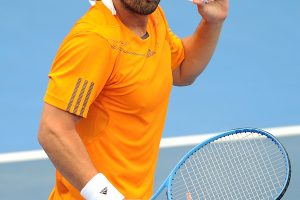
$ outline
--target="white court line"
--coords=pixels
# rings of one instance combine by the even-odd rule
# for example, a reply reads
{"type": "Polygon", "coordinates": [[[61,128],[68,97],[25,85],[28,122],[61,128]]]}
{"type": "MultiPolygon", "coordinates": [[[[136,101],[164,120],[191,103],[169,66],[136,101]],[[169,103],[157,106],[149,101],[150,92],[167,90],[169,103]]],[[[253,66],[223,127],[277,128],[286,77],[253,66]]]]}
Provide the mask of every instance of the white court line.
{"type": "Polygon", "coordinates": [[[0,154],[0,164],[6,163],[21,162],[26,161],[41,160],[48,159],[47,155],[46,154],[43,150],[34,150],[32,151],[25,151],[6,153],[0,154]]]}
{"type": "MultiPolygon", "coordinates": [[[[160,148],[167,148],[185,146],[195,145],[220,133],[208,133],[210,134],[205,134],[186,136],[176,137],[164,138],[162,139],[160,144],[160,148]]],[[[47,155],[46,154],[43,150],[34,150],[32,151],[27,151],[7,153],[0,154],[0,164],[7,163],[20,162],[37,160],[41,160],[48,159],[47,155]]],[[[300,134],[300,125],[296,125],[298,126],[291,126],[271,128],[263,128],[263,129],[277,137],[282,137],[299,136],[300,134]]]]}
{"type": "MultiPolygon", "coordinates": [[[[199,143],[212,137],[218,134],[220,134],[220,132],[216,133],[214,133],[195,135],[188,136],[174,137],[166,138],[162,139],[160,144],[160,148],[166,148],[183,146],[187,146],[199,144],[199,143]]],[[[277,127],[273,128],[262,128],[262,130],[264,130],[270,133],[276,137],[282,137],[299,136],[300,134],[300,124],[296,126],[277,127]]]]}

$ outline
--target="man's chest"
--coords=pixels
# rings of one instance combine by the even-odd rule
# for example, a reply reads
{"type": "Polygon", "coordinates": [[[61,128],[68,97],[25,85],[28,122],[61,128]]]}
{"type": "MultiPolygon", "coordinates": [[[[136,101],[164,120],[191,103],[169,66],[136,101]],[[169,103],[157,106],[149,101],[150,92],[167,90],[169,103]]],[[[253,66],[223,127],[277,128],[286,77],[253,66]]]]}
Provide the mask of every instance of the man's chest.
{"type": "Polygon", "coordinates": [[[139,109],[151,109],[158,105],[164,99],[169,97],[172,84],[171,55],[169,46],[167,42],[163,41],[158,44],[154,42],[149,43],[142,46],[132,45],[127,45],[125,44],[114,47],[118,54],[115,61],[115,66],[110,78],[102,92],[101,100],[107,101],[111,104],[115,104],[116,108],[132,109],[130,108],[139,109]]]}

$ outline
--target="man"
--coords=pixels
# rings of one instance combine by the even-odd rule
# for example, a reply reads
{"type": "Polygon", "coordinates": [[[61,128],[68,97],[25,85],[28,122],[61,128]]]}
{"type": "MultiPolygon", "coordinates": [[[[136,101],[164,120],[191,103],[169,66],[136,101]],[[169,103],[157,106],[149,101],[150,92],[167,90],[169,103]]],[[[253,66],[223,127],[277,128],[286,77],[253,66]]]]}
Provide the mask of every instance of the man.
{"type": "MultiPolygon", "coordinates": [[[[57,169],[56,178],[56,184],[49,198],[54,200],[72,200],[77,199],[100,200],[139,199],[149,199],[152,194],[155,167],[171,88],[172,84],[179,86],[190,85],[205,68],[214,52],[221,29],[228,12],[228,0],[214,0],[208,1],[194,0],[202,19],[194,34],[181,40],[170,31],[162,9],[158,6],[159,0],[104,0],[96,3],[75,25],[63,42],[54,61],[49,77],[49,83],[45,98],[45,103],[40,126],[38,140],[57,169]]],[[[192,198],[187,194],[188,199],[192,198]]]]}

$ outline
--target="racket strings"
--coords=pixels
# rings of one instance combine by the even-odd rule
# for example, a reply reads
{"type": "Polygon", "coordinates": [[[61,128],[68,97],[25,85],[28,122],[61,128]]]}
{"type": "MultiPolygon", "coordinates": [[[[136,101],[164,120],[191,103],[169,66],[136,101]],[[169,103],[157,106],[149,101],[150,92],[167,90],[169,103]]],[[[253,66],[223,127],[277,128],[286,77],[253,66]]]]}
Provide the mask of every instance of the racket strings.
{"type": "MultiPolygon", "coordinates": [[[[217,168],[215,164],[214,166],[217,170],[217,175],[219,180],[215,179],[215,182],[219,182],[220,178],[224,178],[225,177],[224,182],[226,183],[222,185],[224,185],[233,184],[226,180],[229,180],[229,174],[224,172],[222,173],[226,175],[226,177],[219,174],[218,172],[225,166],[223,165],[216,165],[218,166],[217,168]]],[[[226,190],[224,186],[222,187],[221,188],[218,184],[217,187],[216,186],[215,191],[218,187],[219,188],[221,192],[226,193],[226,190]]],[[[215,156],[217,155],[222,158],[225,155],[222,155],[220,156],[219,150],[214,156],[215,159],[219,159],[215,156]]],[[[236,182],[232,182],[234,183],[233,187],[236,188],[238,188],[238,186],[236,182]]],[[[232,193],[229,193],[231,199],[234,198],[234,194],[233,196],[232,193]]],[[[224,167],[231,168],[233,167],[227,164],[229,163],[224,163],[228,165],[224,167]]],[[[207,151],[209,152],[207,152],[204,151],[205,155],[206,154],[210,152],[208,147],[207,151]]],[[[221,199],[223,195],[218,194],[219,199],[221,199]]],[[[236,176],[240,176],[241,175],[236,173],[236,176]]],[[[219,162],[222,164],[223,164],[223,162],[219,162]]],[[[214,199],[216,199],[215,197],[214,195],[214,199]]],[[[230,154],[229,155],[232,157],[230,154]]],[[[211,145],[210,147],[212,147],[211,145]]],[[[230,171],[232,171],[231,169],[230,171]]]]}
{"type": "MultiPolygon", "coordinates": [[[[266,145],[264,145],[264,144],[261,137],[253,141],[256,146],[256,149],[259,149],[264,148],[262,149],[266,150],[259,153],[250,154],[253,156],[251,158],[256,160],[256,162],[259,162],[263,164],[264,165],[262,169],[261,167],[261,165],[254,165],[261,168],[257,168],[263,173],[261,173],[264,177],[266,180],[270,180],[271,174],[268,172],[271,170],[265,170],[270,168],[269,166],[270,166],[276,176],[276,173],[274,167],[273,167],[275,163],[274,154],[270,155],[269,151],[274,151],[274,148],[272,148],[268,151],[266,145]],[[267,167],[266,162],[263,160],[267,158],[270,164],[271,162],[272,164],[268,166],[267,167]],[[274,161],[272,163],[270,158],[272,156],[274,157],[272,158],[274,161]],[[265,176],[265,171],[266,171],[268,176],[265,176]],[[261,145],[258,144],[258,142],[259,140],[261,145]],[[264,171],[263,168],[265,169],[264,171]]],[[[250,143],[251,142],[247,140],[244,142],[248,143],[252,150],[252,152],[256,152],[255,151],[253,147],[250,143]]],[[[268,140],[264,140],[269,143],[274,144],[268,140]]],[[[274,145],[269,145],[271,146],[276,148],[278,147],[274,145]]],[[[243,144],[242,149],[245,153],[245,149],[243,148],[244,145],[243,144]]],[[[274,187],[273,181],[272,179],[271,182],[273,185],[274,187]]],[[[278,158],[282,158],[282,155],[281,157],[278,158]]],[[[281,159],[278,160],[281,161],[281,159]]],[[[256,164],[255,162],[254,164],[256,164]]],[[[257,180],[259,180],[258,178],[257,180]]]]}
{"type": "MultiPolygon", "coordinates": [[[[273,158],[277,158],[278,156],[278,163],[271,165],[274,166],[272,165],[277,166],[278,164],[278,166],[283,168],[285,167],[281,165],[282,163],[281,164],[280,159],[283,157],[279,156],[277,155],[279,154],[272,154],[276,157],[273,158]]],[[[194,167],[197,168],[197,163],[196,160],[194,164],[190,164],[190,165],[193,169],[194,167]]],[[[181,172],[183,176],[191,174],[187,172],[188,173],[183,174],[181,170],[181,172]]],[[[208,172],[208,171],[204,169],[203,171],[202,169],[202,173],[208,172]]],[[[201,175],[199,171],[200,178],[204,178],[205,177],[201,175]]],[[[223,155],[221,155],[221,158],[219,160],[223,157],[225,156],[223,155]]],[[[271,168],[266,168],[269,170],[271,170],[271,168]]],[[[262,159],[259,161],[263,161],[262,159]]],[[[224,171],[222,172],[226,172],[228,171],[224,171]]],[[[195,160],[194,157],[193,160],[195,160]]],[[[222,176],[223,175],[219,176],[222,177],[222,176]]],[[[198,153],[197,156],[198,158],[198,153]]],[[[215,167],[217,168],[216,165],[215,167]]],[[[273,170],[273,167],[272,168],[273,170]]]]}
{"type": "MultiPolygon", "coordinates": [[[[207,177],[205,176],[199,175],[199,174],[198,172],[197,177],[193,178],[191,178],[191,180],[199,182],[198,178],[202,178],[203,179],[207,177]]],[[[176,187],[177,186],[173,187],[173,189],[180,190],[180,189],[185,190],[181,187],[183,186],[178,186],[176,187]]],[[[283,170],[286,168],[282,166],[281,165],[280,163],[280,167],[279,164],[276,165],[279,166],[278,170],[279,169],[283,170]]],[[[228,175],[223,173],[223,175],[221,175],[217,178],[227,178],[224,176],[228,175]]],[[[183,174],[181,170],[180,172],[182,175],[183,176],[188,176],[189,174],[187,173],[183,174]]],[[[285,177],[285,174],[281,174],[283,175],[276,176],[279,178],[285,177]]],[[[205,173],[208,172],[204,170],[200,173],[205,173]]],[[[271,170],[271,168],[266,168],[266,170],[271,170]]],[[[228,172],[227,173],[230,171],[224,171],[225,173],[228,172]]],[[[281,182],[280,185],[282,186],[281,182]]],[[[186,183],[185,184],[186,186],[186,183]]]]}
{"type": "MultiPolygon", "coordinates": [[[[200,198],[200,197],[198,193],[197,186],[196,188],[195,184],[193,184],[193,188],[195,189],[196,195],[198,198],[199,200],[200,198]]],[[[191,168],[193,172],[191,172],[195,175],[196,174],[193,167],[191,167],[191,168]]],[[[193,179],[189,173],[189,177],[191,181],[193,179]]],[[[197,178],[198,186],[200,184],[197,178]]],[[[187,166],[185,166],[187,170],[188,170],[187,166]]],[[[185,184],[186,186],[187,188],[187,184],[185,184]]],[[[191,162],[190,159],[189,162],[191,162]]],[[[182,174],[181,175],[182,177],[182,174]]]]}
{"type": "MultiPolygon", "coordinates": [[[[199,180],[199,179],[202,180],[206,177],[200,174],[207,173],[208,171],[204,169],[203,168],[202,173],[199,171],[199,167],[198,169],[198,173],[193,180],[193,181],[197,181],[198,185],[200,185],[199,180]]],[[[218,179],[221,179],[228,175],[228,172],[230,171],[223,171],[226,173],[221,174],[218,179]]],[[[196,168],[197,170],[196,164],[190,164],[193,169],[193,171],[192,173],[197,174],[194,171],[197,171],[193,168],[196,168]]],[[[188,176],[191,174],[189,173],[185,173],[181,171],[181,175],[184,176],[188,176]]],[[[278,165],[278,166],[283,168],[281,164],[282,163],[277,163],[276,166],[278,165]]],[[[174,189],[179,190],[181,189],[177,187],[173,187],[174,189]]],[[[219,181],[216,180],[214,183],[215,184],[217,184],[219,181]]],[[[230,178],[226,177],[225,181],[229,179],[230,178]]],[[[271,168],[267,168],[267,170],[271,170],[271,168]]],[[[195,160],[194,158],[191,160],[195,160]]],[[[195,161],[194,161],[195,163],[197,162],[195,161]]],[[[217,168],[216,165],[215,167],[217,168]]]]}
{"type": "MultiPolygon", "coordinates": [[[[269,155],[271,158],[273,155],[273,159],[275,160],[276,158],[278,163],[276,164],[275,164],[275,166],[280,164],[283,168],[284,166],[281,165],[282,163],[281,160],[282,162],[282,156],[280,155],[277,154],[279,153],[274,153],[269,155]]],[[[191,167],[197,167],[198,163],[196,162],[193,164],[191,164],[191,167]]],[[[265,151],[268,153],[270,152],[274,152],[274,150],[273,149],[265,151]]],[[[224,156],[223,154],[222,157],[218,158],[221,160],[222,160],[226,159],[224,158],[226,155],[224,156]]],[[[245,154],[240,154],[240,156],[247,156],[247,153],[243,153],[245,154]]],[[[261,161],[265,161],[262,158],[257,160],[261,161]]],[[[209,158],[207,159],[210,161],[213,159],[209,158]]],[[[276,161],[273,162],[273,163],[272,167],[274,164],[275,162],[276,163],[276,161]]],[[[198,156],[198,154],[195,155],[198,156]]],[[[236,159],[234,158],[233,158],[234,160],[236,159]]],[[[187,175],[186,173],[185,175],[187,175]]],[[[271,148],[271,145],[270,146],[271,148]]]]}
{"type": "MultiPolygon", "coordinates": [[[[231,184],[226,180],[229,180],[229,176],[228,173],[222,173],[226,175],[222,177],[226,178],[222,180],[224,180],[225,181],[221,181],[226,184],[220,184],[218,183],[222,183],[217,180],[217,178],[215,177],[220,177],[219,170],[220,169],[224,167],[224,163],[222,162],[219,163],[221,164],[215,164],[215,162],[213,162],[214,168],[217,170],[213,173],[218,175],[213,178],[215,179],[214,180],[213,182],[216,187],[213,187],[213,198],[216,199],[219,199],[223,196],[218,192],[217,188],[218,189],[219,187],[220,191],[226,191],[225,185],[227,184],[231,184]],[[218,198],[215,197],[216,194],[218,198]]],[[[217,154],[213,154],[214,160],[217,160],[219,155],[219,151],[218,150],[217,154]]],[[[210,153],[210,149],[213,146],[210,146],[210,148],[207,148],[207,152],[204,151],[205,154],[204,154],[207,159],[207,153],[210,153]]],[[[232,194],[230,192],[229,194],[230,198],[233,198],[232,194]]],[[[228,166],[226,167],[230,167],[232,166],[228,166]]],[[[211,177],[208,179],[212,179],[211,177]]]]}
{"type": "MultiPolygon", "coordinates": [[[[279,158],[276,164],[276,162],[273,163],[275,164],[271,167],[267,167],[264,169],[270,170],[274,170],[273,168],[277,166],[278,166],[279,169],[286,169],[284,168],[286,167],[282,166],[281,157],[277,156],[275,156],[279,158]]],[[[197,169],[198,167],[196,162],[195,164],[191,164],[190,167],[195,167],[197,169]]],[[[202,173],[208,172],[211,170],[207,169],[208,170],[204,169],[204,170],[200,172],[202,173]]],[[[187,170],[186,173],[184,173],[181,171],[182,174],[188,176],[189,174],[189,173],[187,170]]],[[[223,172],[230,172],[230,169],[226,169],[228,170],[224,170],[223,172]]],[[[206,176],[200,175],[199,176],[200,178],[204,178],[206,176]]],[[[261,161],[263,161],[262,158],[261,161]]],[[[217,164],[216,166],[218,166],[217,164]]],[[[221,175],[220,177],[222,177],[221,175]]]]}
{"type": "MultiPolygon", "coordinates": [[[[173,188],[173,190],[177,190],[177,192],[182,192],[182,194],[187,191],[185,188],[179,187],[181,188],[173,188]]],[[[206,194],[204,193],[208,191],[204,191],[202,188],[198,188],[200,191],[199,190],[200,194],[206,194]]],[[[284,175],[281,175],[277,177],[281,178],[283,178],[286,176],[284,175]]],[[[203,184],[205,184],[207,183],[203,181],[203,184]]],[[[248,184],[246,184],[246,186],[251,186],[248,184]]],[[[215,184],[219,183],[217,182],[219,181],[215,182],[215,184]]],[[[236,184],[236,188],[240,188],[237,186],[236,184]]],[[[225,190],[220,189],[224,192],[225,190]]],[[[196,195],[199,196],[199,194],[196,195]]],[[[204,177],[199,177],[202,178],[204,177]]],[[[235,181],[234,183],[236,183],[235,181]]],[[[267,183],[266,181],[265,183],[267,183]]],[[[262,184],[264,184],[263,182],[262,184]]],[[[274,191],[276,191],[275,189],[274,191]]]]}
{"type": "Polygon", "coordinates": [[[204,147],[198,151],[187,160],[179,170],[180,172],[174,178],[172,185],[172,195],[173,199],[185,199],[188,191],[196,199],[267,199],[276,193],[282,185],[285,176],[284,159],[278,155],[278,147],[269,139],[258,134],[248,133],[244,133],[224,137],[204,147]],[[271,150],[276,153],[269,155],[271,150]],[[184,187],[182,187],[181,181],[184,181],[184,187]],[[269,184],[274,182],[276,178],[276,184],[269,184]],[[259,150],[264,147],[264,151],[259,150]],[[283,174],[278,176],[275,174],[283,174]]]}
{"type": "MultiPolygon", "coordinates": [[[[255,171],[258,172],[257,176],[262,175],[264,179],[254,179],[253,183],[258,185],[262,186],[263,190],[260,192],[256,189],[258,188],[254,186],[256,185],[252,185],[255,187],[247,187],[249,188],[253,188],[253,190],[259,198],[262,195],[267,195],[268,191],[265,187],[263,187],[264,185],[270,181],[275,189],[273,182],[269,178],[271,177],[269,176],[265,176],[266,173],[264,173],[269,171],[267,170],[263,170],[262,166],[260,165],[256,165],[256,162],[259,162],[265,164],[263,156],[259,153],[255,153],[253,154],[249,154],[249,160],[247,156],[246,157],[246,161],[251,165],[252,163],[255,168],[256,166],[255,171]],[[262,159],[259,159],[260,158],[262,159]]],[[[257,149],[258,149],[262,148],[258,146],[257,141],[257,140],[261,140],[259,139],[255,140],[253,140],[255,145],[257,149]]],[[[254,148],[251,144],[249,145],[251,148],[252,152],[255,152],[254,148]]],[[[242,151],[244,151],[245,153],[244,145],[241,146],[242,151]]],[[[251,142],[247,140],[245,140],[246,143],[250,143],[251,142]]],[[[246,177],[246,180],[249,180],[250,176],[246,177]]],[[[268,166],[264,165],[264,169],[268,168],[266,167],[268,166]]],[[[247,172],[246,170],[246,176],[248,171],[247,172]]],[[[256,175],[257,174],[254,174],[252,175],[256,175]]],[[[271,195],[273,194],[271,193],[270,193],[271,195]]]]}
{"type": "MultiPolygon", "coordinates": [[[[248,183],[244,181],[244,185],[249,186],[249,183],[248,183]]],[[[235,173],[239,176],[240,174],[235,173]]],[[[246,161],[249,162],[249,161],[250,160],[246,161]]],[[[257,171],[257,169],[254,170],[257,171]]],[[[247,174],[244,175],[247,176],[247,174]]],[[[247,179],[246,179],[244,180],[249,180],[247,179]]],[[[260,184],[258,183],[257,183],[255,184],[260,184]]],[[[243,146],[242,145],[242,147],[243,147],[243,146]]],[[[249,173],[249,172],[248,171],[248,173],[249,173]]]]}
{"type": "MultiPolygon", "coordinates": [[[[277,175],[276,177],[276,173],[277,174],[275,169],[274,166],[275,165],[271,165],[276,178],[278,183],[279,183],[280,186],[284,186],[282,185],[284,184],[280,185],[280,181],[277,175]]],[[[270,160],[270,156],[266,156],[270,164],[271,162],[272,164],[271,158],[270,160]]],[[[264,152],[268,151],[267,150],[265,146],[263,145],[262,145],[263,147],[265,151],[264,152]]],[[[263,142],[261,140],[261,139],[258,140],[262,143],[261,144],[263,144],[263,142]]],[[[270,177],[271,175],[269,172],[268,175],[269,174],[270,177]]],[[[267,170],[267,172],[268,172],[270,171],[267,170]]],[[[275,189],[275,186],[274,187],[275,189]]]]}
{"type": "Polygon", "coordinates": [[[273,151],[278,153],[279,160],[278,158],[277,160],[277,156],[270,156],[267,149],[267,145],[264,145],[264,141],[271,144],[275,144],[270,139],[264,140],[260,137],[255,142],[257,148],[261,148],[261,147],[265,150],[258,154],[253,154],[256,156],[260,156],[261,160],[267,159],[269,161],[267,162],[261,161],[262,164],[263,162],[264,167],[260,169],[268,182],[264,183],[262,182],[261,186],[263,189],[262,193],[262,197],[269,196],[271,196],[273,200],[278,194],[283,186],[283,182],[285,179],[285,161],[281,151],[279,149],[277,145],[272,145],[274,146],[270,149],[273,151]],[[278,179],[281,177],[282,182],[278,179]],[[269,185],[269,187],[265,187],[265,185],[269,185]],[[260,143],[261,145],[257,144],[260,143]],[[280,174],[282,175],[277,175],[280,174]],[[277,184],[276,182],[277,179],[277,184]]]}
{"type": "MultiPolygon", "coordinates": [[[[205,176],[199,176],[197,175],[198,178],[190,179],[198,182],[199,185],[199,180],[197,179],[199,178],[203,180],[202,181],[205,185],[205,181],[204,183],[203,179],[206,178],[205,176]]],[[[185,189],[180,186],[181,187],[173,187],[173,189],[177,190],[181,190],[186,191],[185,189]]],[[[282,178],[285,177],[285,174],[281,174],[283,175],[279,175],[278,178],[282,178]]],[[[219,177],[220,178],[227,178],[224,176],[228,175],[226,174],[219,177]]],[[[216,184],[219,182],[217,181],[218,182],[212,182],[216,184]]],[[[182,174],[182,176],[185,176],[185,174],[182,174]]],[[[205,171],[201,172],[204,173],[205,173],[205,171]]],[[[186,183],[185,184],[186,186],[186,183]]]]}
{"type": "MultiPolygon", "coordinates": [[[[276,188],[274,184],[270,173],[269,174],[269,170],[264,170],[261,168],[258,169],[262,172],[262,173],[264,177],[264,179],[271,182],[271,185],[269,185],[274,187],[272,188],[271,187],[269,191],[264,187],[262,187],[263,189],[262,193],[267,195],[269,192],[272,197],[273,197],[273,188],[276,192],[276,188]],[[266,172],[267,172],[267,174],[263,173],[266,172]],[[266,175],[268,176],[265,176],[266,175]]],[[[271,163],[270,158],[269,160],[269,156],[266,156],[266,158],[261,154],[254,154],[254,157],[255,155],[257,161],[258,161],[260,160],[256,157],[258,156],[260,157],[262,161],[260,162],[264,164],[264,168],[267,169],[268,167],[266,166],[266,162],[263,162],[264,159],[268,158],[269,163],[271,163]]],[[[271,167],[273,170],[274,171],[273,165],[272,163],[271,167]]],[[[255,143],[257,148],[259,148],[256,142],[255,143]]],[[[263,144],[262,147],[263,145],[264,150],[266,150],[266,147],[265,149],[263,144]]],[[[252,145],[251,148],[253,149],[252,145]]],[[[277,174],[275,173],[274,173],[275,175],[277,174]]],[[[260,140],[259,138],[258,140],[260,140]]],[[[259,166],[261,166],[260,164],[259,166]]],[[[259,194],[258,192],[257,194],[259,194]]]]}
{"type": "MultiPolygon", "coordinates": [[[[250,184],[247,184],[247,181],[246,184],[248,185],[250,184]]],[[[249,162],[249,161],[250,160],[246,161],[249,162]]],[[[255,170],[257,170],[256,168],[255,170]]],[[[238,173],[237,175],[239,175],[238,173]]],[[[245,180],[247,180],[246,178],[245,180]]],[[[228,145],[227,144],[227,146],[228,146],[228,145]]],[[[242,147],[243,147],[243,146],[242,145],[242,147]]],[[[249,172],[248,171],[248,173],[249,173],[249,172]]],[[[245,183],[244,182],[244,184],[245,184],[245,183]]]]}

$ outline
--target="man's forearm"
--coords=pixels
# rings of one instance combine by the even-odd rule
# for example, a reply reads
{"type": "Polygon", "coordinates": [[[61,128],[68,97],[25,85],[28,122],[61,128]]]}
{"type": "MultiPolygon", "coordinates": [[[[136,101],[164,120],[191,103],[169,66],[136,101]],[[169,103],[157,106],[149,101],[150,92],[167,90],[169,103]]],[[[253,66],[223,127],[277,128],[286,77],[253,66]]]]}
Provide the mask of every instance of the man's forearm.
{"type": "Polygon", "coordinates": [[[180,67],[180,81],[183,83],[192,83],[196,78],[205,68],[209,62],[215,50],[221,31],[223,23],[209,23],[204,20],[202,20],[196,30],[194,34],[190,36],[183,39],[183,44],[185,52],[185,58],[180,67]]]}
{"type": "Polygon", "coordinates": [[[52,162],[60,173],[74,186],[80,191],[90,179],[98,173],[93,165],[85,148],[79,136],[75,130],[52,130],[45,127],[41,127],[39,135],[39,141],[52,162]]]}

